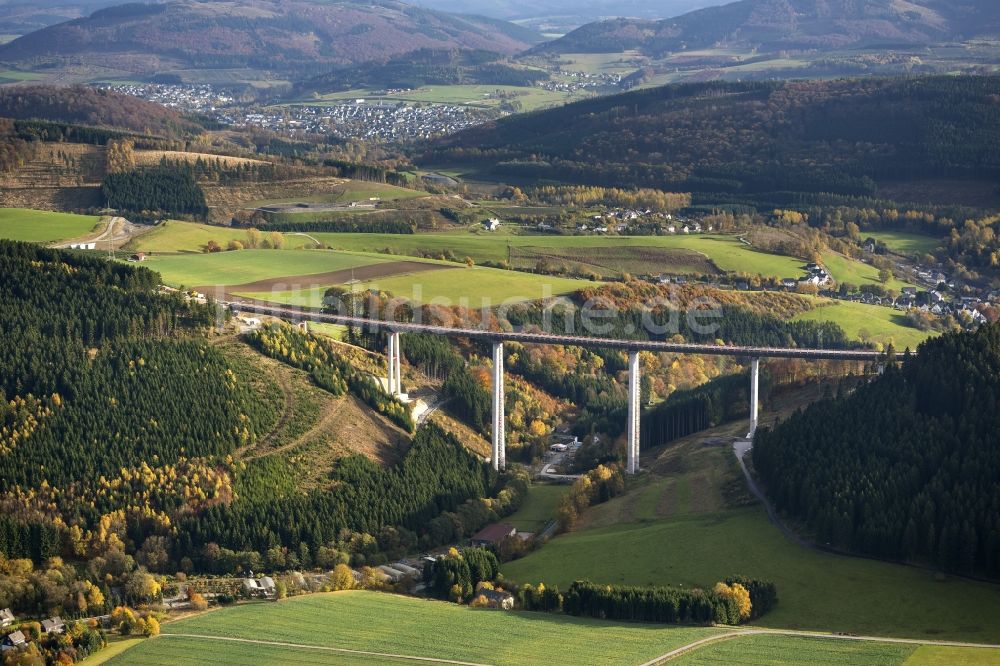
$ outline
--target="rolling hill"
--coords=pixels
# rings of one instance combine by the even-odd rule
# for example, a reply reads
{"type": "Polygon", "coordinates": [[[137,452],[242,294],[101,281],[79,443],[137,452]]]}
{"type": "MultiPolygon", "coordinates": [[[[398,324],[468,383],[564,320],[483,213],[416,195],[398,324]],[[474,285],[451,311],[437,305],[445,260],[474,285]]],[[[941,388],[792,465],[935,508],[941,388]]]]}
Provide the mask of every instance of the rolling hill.
{"type": "Polygon", "coordinates": [[[517,182],[547,180],[622,187],[654,187],[699,193],[714,192],[711,201],[756,202],[765,207],[777,207],[805,192],[858,196],[878,196],[878,182],[921,178],[996,179],[1000,171],[995,152],[1000,105],[995,102],[998,78],[973,76],[807,81],[679,84],[584,101],[545,111],[509,117],[442,139],[421,158],[429,164],[464,162],[517,182]]]}
{"type": "Polygon", "coordinates": [[[536,47],[536,51],[550,53],[611,52],[636,49],[656,58],[668,53],[720,47],[746,47],[766,51],[789,50],[827,50],[848,47],[931,43],[997,34],[1000,30],[1000,6],[991,0],[742,0],[726,5],[706,8],[667,20],[617,19],[587,24],[559,39],[536,47]]]}
{"type": "Polygon", "coordinates": [[[306,0],[227,0],[220,2],[178,0],[161,4],[132,3],[103,9],[83,18],[54,25],[29,34],[0,47],[0,62],[27,69],[90,68],[97,70],[115,70],[141,76],[189,70],[245,69],[297,79],[329,70],[333,66],[383,59],[424,48],[482,49],[505,54],[517,53],[540,39],[529,30],[496,19],[448,14],[414,7],[391,0],[369,2],[306,0]]]}

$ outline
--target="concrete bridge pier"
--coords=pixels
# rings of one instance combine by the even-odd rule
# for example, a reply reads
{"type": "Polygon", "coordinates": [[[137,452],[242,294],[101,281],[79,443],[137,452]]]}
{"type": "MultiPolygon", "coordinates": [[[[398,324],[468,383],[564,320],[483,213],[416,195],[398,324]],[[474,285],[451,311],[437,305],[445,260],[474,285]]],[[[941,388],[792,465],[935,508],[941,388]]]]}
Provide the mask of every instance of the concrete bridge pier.
{"type": "Polygon", "coordinates": [[[390,332],[388,336],[388,348],[387,352],[388,368],[387,386],[389,394],[395,397],[399,397],[402,393],[401,372],[400,334],[396,332],[390,332]]]}
{"type": "Polygon", "coordinates": [[[493,346],[492,417],[492,465],[495,470],[505,470],[505,431],[504,376],[504,353],[502,341],[494,341],[493,346]]]}
{"type": "Polygon", "coordinates": [[[627,474],[636,474],[639,470],[640,437],[641,395],[640,360],[639,351],[630,351],[629,355],[628,374],[628,413],[627,436],[627,474]]]}
{"type": "Polygon", "coordinates": [[[757,428],[758,422],[759,381],[759,368],[760,358],[753,358],[751,361],[751,379],[750,402],[750,426],[747,438],[752,439],[757,428]]]}

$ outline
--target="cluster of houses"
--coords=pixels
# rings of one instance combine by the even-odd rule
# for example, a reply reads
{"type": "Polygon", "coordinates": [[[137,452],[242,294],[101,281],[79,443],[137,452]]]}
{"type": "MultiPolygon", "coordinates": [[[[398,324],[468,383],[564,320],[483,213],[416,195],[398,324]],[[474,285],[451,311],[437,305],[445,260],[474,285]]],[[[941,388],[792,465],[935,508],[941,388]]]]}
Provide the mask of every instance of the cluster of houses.
{"type": "Polygon", "coordinates": [[[784,278],[781,285],[788,290],[794,290],[800,284],[814,285],[818,287],[827,286],[833,284],[833,277],[827,272],[825,268],[816,263],[810,263],[806,265],[806,276],[799,278],[784,278]]]}
{"type": "MultiPolygon", "coordinates": [[[[16,630],[7,634],[0,643],[0,648],[4,653],[24,647],[27,643],[27,638],[21,630],[16,630]]],[[[41,621],[41,633],[46,634],[61,634],[65,632],[66,626],[64,621],[59,616],[54,616],[41,621]]],[[[0,629],[5,629],[13,626],[17,619],[10,608],[0,609],[0,629]]]]}

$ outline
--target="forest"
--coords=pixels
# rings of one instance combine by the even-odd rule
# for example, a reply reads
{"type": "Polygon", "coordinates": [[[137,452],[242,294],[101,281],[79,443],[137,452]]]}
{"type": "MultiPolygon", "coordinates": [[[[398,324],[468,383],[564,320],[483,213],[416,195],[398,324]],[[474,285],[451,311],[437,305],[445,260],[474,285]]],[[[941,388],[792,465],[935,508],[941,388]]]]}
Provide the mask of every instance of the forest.
{"type": "Polygon", "coordinates": [[[72,86],[64,87],[33,85],[34,86],[0,88],[0,117],[26,121],[43,121],[125,129],[142,134],[150,134],[169,139],[179,139],[189,135],[202,133],[200,127],[177,112],[161,105],[134,97],[87,86],[72,86]]]}
{"type": "Polygon", "coordinates": [[[419,158],[426,163],[474,162],[501,176],[627,188],[646,187],[672,191],[734,195],[750,200],[781,192],[865,196],[876,194],[878,180],[942,177],[996,179],[1000,173],[1000,109],[995,102],[997,78],[976,76],[804,81],[678,84],[595,99],[541,112],[514,116],[442,139],[419,158]]]}
{"type": "MultiPolygon", "coordinates": [[[[80,254],[0,241],[0,541],[0,604],[35,612],[61,608],[67,615],[106,609],[111,593],[142,585],[146,572],[201,571],[233,573],[246,568],[279,570],[318,563],[378,564],[416,549],[450,543],[519,508],[527,488],[526,480],[516,474],[497,475],[453,436],[431,425],[418,430],[399,464],[386,469],[359,455],[342,459],[329,471],[329,484],[322,489],[275,494],[272,475],[283,471],[275,457],[241,462],[238,451],[251,446],[265,429],[270,407],[201,333],[216,322],[215,308],[157,292],[159,277],[151,271],[80,254]],[[46,567],[62,570],[62,559],[88,562],[53,584],[46,567]]],[[[349,369],[324,342],[289,328],[266,331],[257,344],[286,362],[311,371],[317,384],[335,393],[349,390],[412,430],[408,412],[384,394],[367,377],[349,369]]]]}
{"type": "Polygon", "coordinates": [[[158,212],[176,215],[204,216],[208,211],[204,192],[195,179],[193,166],[173,164],[147,169],[139,169],[107,174],[102,182],[101,191],[107,206],[121,211],[140,212],[158,212]]]}
{"type": "Polygon", "coordinates": [[[882,375],[853,392],[814,404],[770,429],[759,430],[753,446],[753,463],[776,507],[805,526],[819,544],[864,555],[921,564],[952,572],[997,578],[1000,573],[1000,451],[996,434],[1000,425],[1000,325],[988,325],[973,333],[949,333],[921,344],[915,357],[887,367],[882,375]]]}

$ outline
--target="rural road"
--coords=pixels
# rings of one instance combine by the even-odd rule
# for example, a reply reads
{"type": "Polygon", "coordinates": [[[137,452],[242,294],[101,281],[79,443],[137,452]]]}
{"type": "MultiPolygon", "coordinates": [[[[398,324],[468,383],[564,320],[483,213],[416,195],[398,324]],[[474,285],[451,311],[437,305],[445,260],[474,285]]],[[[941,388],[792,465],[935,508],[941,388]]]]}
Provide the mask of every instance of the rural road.
{"type": "Polygon", "coordinates": [[[51,246],[55,248],[67,248],[76,243],[89,242],[101,243],[107,241],[118,247],[125,244],[131,239],[135,232],[135,226],[126,219],[122,217],[115,216],[109,218],[104,231],[95,236],[86,236],[79,238],[61,242],[51,246]]]}
{"type": "Polygon", "coordinates": [[[752,440],[738,439],[733,442],[733,449],[745,478],[749,489],[765,508],[769,521],[789,540],[805,548],[816,549],[815,545],[805,540],[784,525],[773,506],[768,500],[764,493],[750,473],[746,465],[745,456],[752,448],[752,440]]]}
{"type": "Polygon", "coordinates": [[[946,641],[868,636],[846,635],[804,631],[772,629],[761,628],[730,631],[713,636],[706,637],[677,648],[646,662],[640,666],[655,666],[710,643],[741,638],[756,635],[774,635],[821,639],[918,645],[925,645],[945,647],[976,648],[987,650],[992,649],[1000,649],[1000,645],[946,641]]]}

